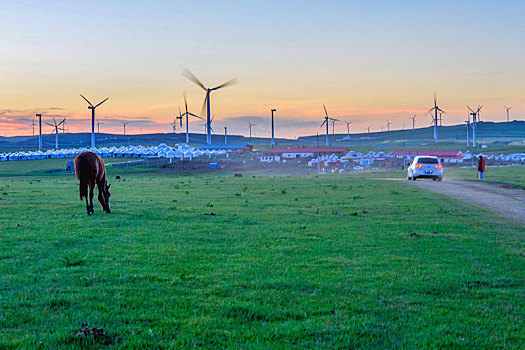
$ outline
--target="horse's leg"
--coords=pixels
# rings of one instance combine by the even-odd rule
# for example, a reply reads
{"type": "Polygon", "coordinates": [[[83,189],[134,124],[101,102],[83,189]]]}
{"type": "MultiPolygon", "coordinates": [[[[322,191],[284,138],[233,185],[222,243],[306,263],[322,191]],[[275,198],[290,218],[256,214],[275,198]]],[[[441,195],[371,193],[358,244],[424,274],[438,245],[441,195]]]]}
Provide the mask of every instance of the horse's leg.
{"type": "Polygon", "coordinates": [[[87,214],[90,215],[93,213],[90,210],[88,198],[88,197],[87,193],[85,196],[86,206],[87,214]]]}
{"type": "Polygon", "coordinates": [[[89,183],[89,188],[90,206],[90,214],[93,214],[94,209],[93,208],[93,204],[94,188],[95,184],[93,180],[92,182],[89,183]]]}
{"type": "Polygon", "coordinates": [[[101,205],[104,212],[108,212],[107,211],[105,204],[105,200],[103,194],[103,187],[104,185],[100,183],[97,184],[98,190],[98,199],[101,205]]]}

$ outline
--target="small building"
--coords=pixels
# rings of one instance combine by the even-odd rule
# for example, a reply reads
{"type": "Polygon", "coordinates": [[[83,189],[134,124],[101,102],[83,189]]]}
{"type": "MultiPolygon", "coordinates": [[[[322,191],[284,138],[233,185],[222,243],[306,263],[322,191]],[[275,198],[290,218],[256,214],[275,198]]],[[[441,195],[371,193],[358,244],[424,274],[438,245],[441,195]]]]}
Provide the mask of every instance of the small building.
{"type": "MultiPolygon", "coordinates": [[[[280,156],[282,160],[289,159],[306,158],[310,158],[317,157],[318,151],[318,147],[291,147],[287,148],[275,148],[270,151],[271,154],[280,156]]],[[[348,150],[347,148],[343,147],[319,147],[319,153],[321,156],[334,154],[340,156],[344,155],[348,150]]]]}
{"type": "Polygon", "coordinates": [[[399,159],[405,158],[407,161],[411,161],[415,156],[434,156],[440,158],[441,162],[446,164],[463,163],[464,158],[464,154],[459,150],[455,151],[439,150],[411,150],[409,151],[396,151],[392,152],[393,156],[399,159]]]}
{"type": "Polygon", "coordinates": [[[276,162],[280,162],[281,158],[279,155],[272,155],[271,153],[267,152],[264,153],[264,154],[260,156],[260,161],[263,162],[269,163],[276,162]]]}

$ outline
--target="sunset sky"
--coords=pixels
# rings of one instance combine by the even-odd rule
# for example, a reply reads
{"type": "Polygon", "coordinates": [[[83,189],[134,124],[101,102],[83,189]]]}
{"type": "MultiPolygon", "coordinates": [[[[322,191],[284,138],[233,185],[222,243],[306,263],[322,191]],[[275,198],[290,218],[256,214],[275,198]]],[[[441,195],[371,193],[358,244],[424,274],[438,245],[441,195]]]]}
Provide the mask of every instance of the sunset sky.
{"type": "MultiPolygon", "coordinates": [[[[294,137],[322,133],[323,102],[331,116],[341,120],[335,132],[346,133],[345,120],[352,121],[351,132],[380,131],[390,120],[392,129],[411,128],[410,116],[417,114],[416,127],[429,126],[431,120],[427,110],[433,105],[433,93],[437,94],[439,106],[448,113],[442,117],[444,126],[463,123],[466,117],[466,105],[484,105],[481,118],[486,121],[506,121],[505,106],[512,106],[511,119],[525,120],[525,1],[216,1],[7,1],[1,3],[0,33],[0,136],[30,135],[35,112],[45,114],[45,120],[67,118],[69,132],[90,132],[90,112],[80,92],[95,104],[109,96],[108,101],[96,110],[102,132],[122,133],[122,121],[128,121],[128,133],[170,132],[173,119],[183,107],[183,91],[187,93],[191,112],[200,114],[205,92],[181,75],[186,67],[211,88],[235,77],[240,83],[211,93],[211,105],[215,131],[222,134],[226,125],[230,134],[248,134],[248,122],[254,123],[255,136],[270,137],[270,108],[276,108],[276,137],[294,137]]],[[[190,123],[190,131],[202,133],[204,128],[200,120],[190,123]]],[[[43,133],[51,133],[51,128],[46,126],[43,133]]]]}

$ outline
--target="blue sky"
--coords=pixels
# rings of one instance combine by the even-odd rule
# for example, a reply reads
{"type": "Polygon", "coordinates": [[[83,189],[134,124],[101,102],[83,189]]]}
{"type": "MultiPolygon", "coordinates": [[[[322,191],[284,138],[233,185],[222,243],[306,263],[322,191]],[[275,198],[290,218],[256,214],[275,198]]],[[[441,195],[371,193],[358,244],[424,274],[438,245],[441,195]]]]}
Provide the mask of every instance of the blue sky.
{"type": "MultiPolygon", "coordinates": [[[[31,129],[27,122],[36,110],[52,115],[60,108],[60,115],[70,119],[72,132],[89,131],[89,112],[79,93],[95,100],[111,97],[96,115],[107,122],[106,131],[121,131],[119,120],[129,120],[128,131],[167,131],[182,102],[182,92],[186,90],[192,111],[200,112],[204,94],[180,74],[187,67],[207,85],[213,86],[236,77],[240,84],[212,93],[212,113],[216,115],[214,129],[218,130],[227,124],[232,133],[248,134],[247,117],[254,117],[256,134],[269,136],[269,124],[263,122],[272,107],[278,108],[278,135],[292,137],[319,132],[323,102],[333,116],[351,121],[354,132],[363,132],[371,123],[376,131],[390,119],[393,129],[409,127],[409,116],[418,113],[417,126],[427,126],[431,119],[424,111],[431,106],[433,93],[437,93],[440,106],[447,111],[445,124],[456,124],[465,120],[466,104],[484,104],[484,120],[504,120],[504,105],[513,105],[512,116],[522,119],[524,111],[525,47],[524,2],[451,1],[429,2],[403,1],[394,2],[378,1],[363,2],[323,1],[256,2],[238,1],[209,2],[133,1],[91,2],[69,1],[3,1],[0,25],[0,70],[3,82],[0,87],[0,128],[10,136],[24,128],[26,135],[31,129]]],[[[346,124],[335,125],[340,133],[346,132],[346,124]]],[[[199,133],[202,129],[196,122],[192,129],[199,133]]]]}

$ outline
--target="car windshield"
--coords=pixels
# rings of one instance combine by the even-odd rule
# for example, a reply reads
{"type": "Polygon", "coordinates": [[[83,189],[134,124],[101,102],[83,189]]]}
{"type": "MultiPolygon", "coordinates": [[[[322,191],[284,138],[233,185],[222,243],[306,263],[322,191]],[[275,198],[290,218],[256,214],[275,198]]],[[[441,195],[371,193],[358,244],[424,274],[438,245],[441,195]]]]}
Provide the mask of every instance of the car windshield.
{"type": "Polygon", "coordinates": [[[419,158],[418,161],[418,163],[423,164],[438,164],[438,160],[435,158],[419,158]]]}

